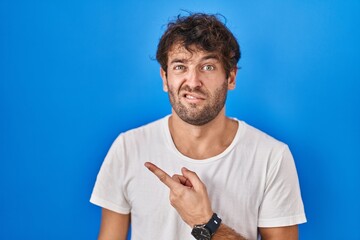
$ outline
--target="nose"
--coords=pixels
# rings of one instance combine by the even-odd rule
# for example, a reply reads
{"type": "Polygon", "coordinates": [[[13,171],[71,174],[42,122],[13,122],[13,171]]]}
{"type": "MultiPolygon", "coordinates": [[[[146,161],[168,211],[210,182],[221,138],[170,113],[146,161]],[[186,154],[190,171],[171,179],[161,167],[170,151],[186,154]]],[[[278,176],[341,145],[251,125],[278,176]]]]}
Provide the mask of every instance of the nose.
{"type": "Polygon", "coordinates": [[[200,75],[199,71],[195,68],[188,70],[188,74],[186,76],[186,82],[189,87],[193,89],[194,89],[198,88],[202,86],[201,73],[200,75]]]}

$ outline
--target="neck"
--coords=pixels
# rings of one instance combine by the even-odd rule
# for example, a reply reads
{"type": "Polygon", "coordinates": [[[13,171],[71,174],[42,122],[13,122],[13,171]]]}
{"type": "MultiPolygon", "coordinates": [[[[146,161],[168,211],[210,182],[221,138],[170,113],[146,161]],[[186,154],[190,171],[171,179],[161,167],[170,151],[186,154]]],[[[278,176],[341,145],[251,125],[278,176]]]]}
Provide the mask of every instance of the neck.
{"type": "Polygon", "coordinates": [[[178,117],[174,111],[172,115],[169,119],[169,127],[172,138],[177,149],[184,155],[191,158],[200,160],[212,157],[217,155],[224,151],[231,143],[235,136],[237,128],[237,122],[228,118],[224,115],[225,110],[223,108],[222,110],[215,119],[206,124],[200,126],[192,125],[183,121],[183,120],[178,117]]]}

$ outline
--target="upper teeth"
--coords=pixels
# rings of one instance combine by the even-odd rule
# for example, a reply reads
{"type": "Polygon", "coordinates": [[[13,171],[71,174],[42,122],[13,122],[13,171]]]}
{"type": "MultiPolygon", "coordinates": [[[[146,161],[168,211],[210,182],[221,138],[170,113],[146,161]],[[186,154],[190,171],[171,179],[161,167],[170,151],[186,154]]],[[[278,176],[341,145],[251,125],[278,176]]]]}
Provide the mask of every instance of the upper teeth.
{"type": "Polygon", "coordinates": [[[186,98],[192,99],[196,99],[196,97],[190,95],[186,95],[186,98]]]}

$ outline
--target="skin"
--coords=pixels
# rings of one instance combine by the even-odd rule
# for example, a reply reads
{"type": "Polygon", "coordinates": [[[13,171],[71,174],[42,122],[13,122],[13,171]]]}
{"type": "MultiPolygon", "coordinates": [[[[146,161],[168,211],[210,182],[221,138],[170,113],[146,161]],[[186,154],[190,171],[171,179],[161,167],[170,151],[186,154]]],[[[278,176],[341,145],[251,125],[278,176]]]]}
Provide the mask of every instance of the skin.
{"type": "Polygon", "coordinates": [[[170,101],[172,105],[172,115],[169,119],[169,126],[172,137],[176,146],[180,152],[189,157],[195,159],[205,159],[223,152],[231,143],[235,135],[237,128],[237,122],[226,117],[224,107],[227,91],[235,88],[235,80],[237,69],[233,69],[229,74],[228,79],[221,63],[213,53],[206,53],[194,50],[191,54],[181,46],[177,45],[172,48],[168,55],[168,68],[167,72],[160,68],[160,74],[162,78],[164,91],[168,92],[170,101]],[[196,125],[192,123],[197,121],[194,119],[200,119],[196,125]]]}
{"type": "Polygon", "coordinates": [[[100,230],[98,238],[98,240],[126,240],[130,223],[130,214],[120,214],[104,208],[102,208],[102,214],[100,230]]]}
{"type": "MultiPolygon", "coordinates": [[[[159,69],[162,78],[164,91],[168,92],[170,101],[172,105],[172,115],[169,119],[169,129],[174,142],[178,150],[183,154],[189,157],[200,161],[221,153],[231,144],[237,129],[237,123],[225,116],[225,103],[227,91],[235,88],[236,69],[231,70],[227,78],[222,64],[214,54],[194,50],[191,54],[180,46],[176,44],[168,54],[168,70],[159,69]]],[[[197,224],[208,223],[213,213],[205,184],[201,180],[196,173],[185,168],[181,168],[181,174],[170,176],[160,168],[148,162],[144,165],[170,189],[170,202],[184,221],[191,227],[197,224]]],[[[99,239],[116,240],[125,240],[130,222],[130,215],[124,215],[103,209],[99,239]]],[[[294,226],[270,228],[258,228],[262,239],[269,240],[298,240],[298,226],[294,226]]],[[[241,240],[246,239],[225,224],[223,222],[212,239],[217,240],[241,240]]]]}
{"type": "Polygon", "coordinates": [[[228,82],[224,75],[224,70],[216,54],[212,53],[205,53],[194,50],[193,55],[185,49],[177,45],[169,52],[168,66],[168,70],[166,74],[162,69],[160,73],[163,80],[163,85],[164,91],[168,92],[169,97],[173,110],[179,118],[190,125],[197,126],[203,126],[213,120],[223,108],[225,104],[228,89],[233,89],[235,86],[234,70],[232,76],[231,81],[228,82]],[[206,80],[206,85],[202,83],[206,80]]]}

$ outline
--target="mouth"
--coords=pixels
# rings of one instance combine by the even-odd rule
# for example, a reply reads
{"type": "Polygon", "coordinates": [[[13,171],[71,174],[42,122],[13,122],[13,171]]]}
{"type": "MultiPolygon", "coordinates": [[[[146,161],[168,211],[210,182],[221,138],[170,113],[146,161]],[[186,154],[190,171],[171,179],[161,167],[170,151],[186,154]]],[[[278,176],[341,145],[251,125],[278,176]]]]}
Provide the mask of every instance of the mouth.
{"type": "Polygon", "coordinates": [[[206,99],[202,96],[197,94],[189,93],[185,93],[181,96],[183,96],[183,99],[184,97],[186,101],[190,103],[198,103],[206,99]]]}

